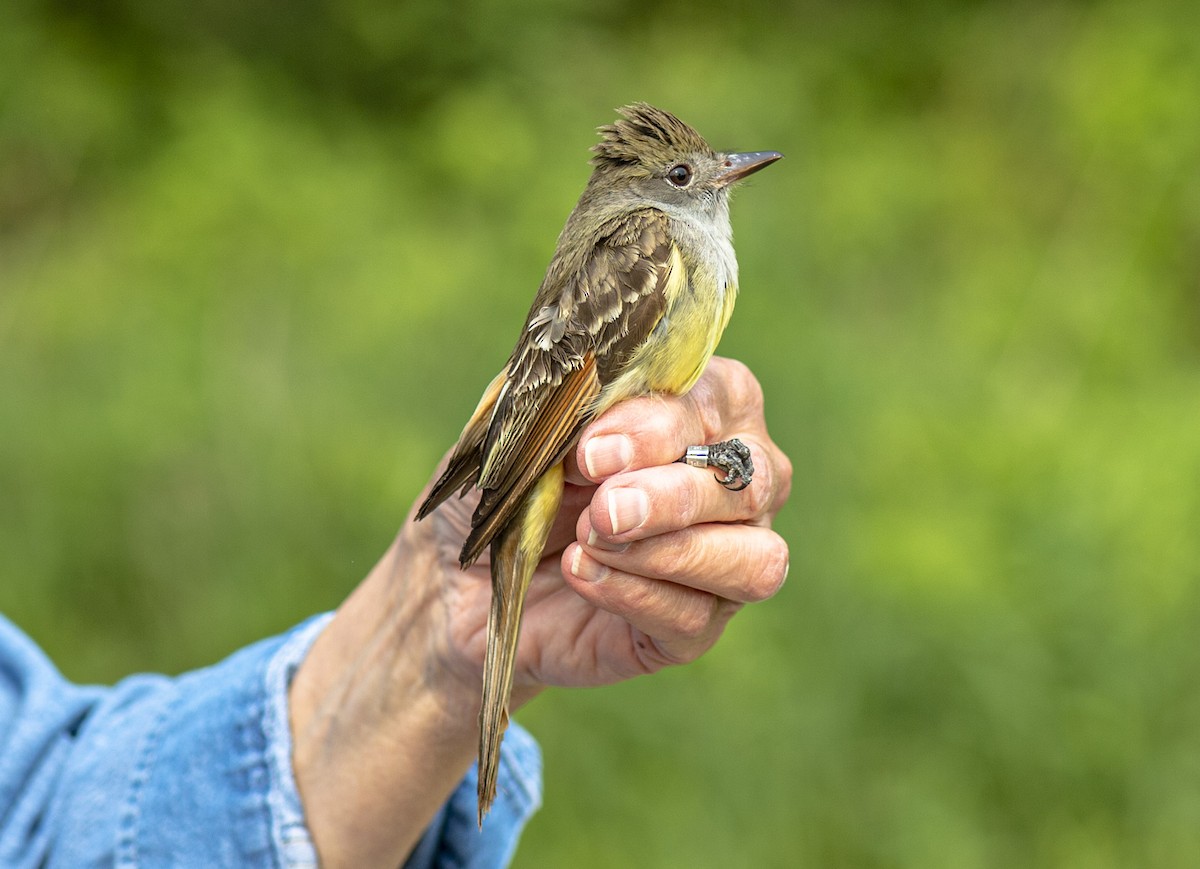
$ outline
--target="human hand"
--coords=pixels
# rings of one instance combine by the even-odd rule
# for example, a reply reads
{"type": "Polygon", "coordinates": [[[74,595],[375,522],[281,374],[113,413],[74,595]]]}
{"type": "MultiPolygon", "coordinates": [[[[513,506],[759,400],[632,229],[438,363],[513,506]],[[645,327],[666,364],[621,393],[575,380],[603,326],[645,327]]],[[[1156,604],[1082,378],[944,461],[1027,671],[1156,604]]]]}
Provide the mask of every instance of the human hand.
{"type": "MultiPolygon", "coordinates": [[[[792,466],[767,434],[761,388],[746,366],[732,360],[715,357],[696,386],[683,397],[654,396],[630,400],[613,408],[585,429],[569,464],[568,481],[559,518],[527,596],[514,679],[514,707],[546,685],[575,686],[607,684],[696,659],[716,642],[729,619],[746,603],[771,597],[785,581],[788,564],[788,545],[769,525],[790,492],[792,466]],[[751,448],[756,473],[752,485],[734,493],[715,483],[713,474],[674,462],[689,445],[710,443],[737,437],[751,448]]],[[[447,502],[420,525],[409,525],[404,534],[437,549],[448,598],[446,645],[440,651],[448,671],[477,691],[484,652],[490,587],[486,557],[467,571],[460,571],[456,557],[477,499],[470,497],[447,502]]]]}
{"type": "MultiPolygon", "coordinates": [[[[769,597],[779,589],[787,573],[788,546],[769,526],[790,492],[792,465],[767,434],[761,389],[745,365],[715,357],[695,387],[684,397],[645,397],[613,407],[584,431],[569,465],[561,511],[527,596],[511,705],[515,708],[549,685],[579,686],[611,683],[693,660],[715,644],[727,622],[745,603],[769,597]],[[752,485],[734,493],[715,482],[713,473],[674,462],[689,446],[736,437],[751,448],[755,471],[752,485]]],[[[406,521],[397,539],[320,635],[293,680],[290,696],[294,771],[323,866],[399,865],[475,757],[481,676],[491,589],[486,557],[464,572],[457,559],[477,497],[450,498],[423,522],[406,521]]]]}

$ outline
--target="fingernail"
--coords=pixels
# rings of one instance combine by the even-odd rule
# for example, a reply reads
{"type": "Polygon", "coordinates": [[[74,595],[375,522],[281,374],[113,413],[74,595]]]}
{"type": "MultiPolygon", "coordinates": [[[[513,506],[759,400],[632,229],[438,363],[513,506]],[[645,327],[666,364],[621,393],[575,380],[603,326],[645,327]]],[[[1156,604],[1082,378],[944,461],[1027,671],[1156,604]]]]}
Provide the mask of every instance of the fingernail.
{"type": "Polygon", "coordinates": [[[584,449],[584,459],[586,468],[590,476],[594,479],[604,478],[625,470],[631,462],[633,457],[632,443],[625,434],[598,436],[589,440],[584,449]]]}
{"type": "Polygon", "coordinates": [[[608,568],[599,562],[586,555],[581,547],[576,549],[571,565],[571,570],[574,575],[588,582],[598,582],[608,573],[608,568]]]}
{"type": "Polygon", "coordinates": [[[595,529],[591,529],[588,536],[587,545],[592,548],[598,549],[611,552],[622,552],[629,548],[629,543],[614,543],[601,539],[596,533],[595,529]]]}
{"type": "Polygon", "coordinates": [[[613,535],[640,527],[646,520],[648,515],[648,497],[643,490],[631,488],[617,488],[610,491],[607,498],[609,516],[613,535]]]}

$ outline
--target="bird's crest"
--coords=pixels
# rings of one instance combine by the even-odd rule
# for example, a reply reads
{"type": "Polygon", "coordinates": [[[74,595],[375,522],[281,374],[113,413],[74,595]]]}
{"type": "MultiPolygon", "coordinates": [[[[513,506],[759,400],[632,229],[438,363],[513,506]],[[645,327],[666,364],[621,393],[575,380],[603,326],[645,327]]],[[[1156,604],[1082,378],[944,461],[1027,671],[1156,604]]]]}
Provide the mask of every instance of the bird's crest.
{"type": "Polygon", "coordinates": [[[597,128],[602,140],[591,148],[595,155],[591,161],[594,166],[636,165],[643,162],[658,163],[666,154],[669,158],[698,152],[712,153],[705,139],[695,130],[672,114],[641,101],[617,110],[624,118],[597,128]]]}

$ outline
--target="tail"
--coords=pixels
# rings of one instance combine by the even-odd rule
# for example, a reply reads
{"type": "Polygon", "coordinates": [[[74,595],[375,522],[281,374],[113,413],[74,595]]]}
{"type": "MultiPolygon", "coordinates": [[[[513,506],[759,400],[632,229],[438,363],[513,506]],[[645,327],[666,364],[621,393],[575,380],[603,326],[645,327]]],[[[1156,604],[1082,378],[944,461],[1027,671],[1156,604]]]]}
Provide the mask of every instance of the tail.
{"type": "Polygon", "coordinates": [[[541,558],[550,529],[561,502],[563,487],[563,469],[560,462],[548,469],[529,491],[515,516],[491,542],[492,599],[489,617],[480,719],[478,795],[478,820],[480,827],[495,798],[502,737],[509,721],[508,709],[523,606],[531,578],[541,558]]]}

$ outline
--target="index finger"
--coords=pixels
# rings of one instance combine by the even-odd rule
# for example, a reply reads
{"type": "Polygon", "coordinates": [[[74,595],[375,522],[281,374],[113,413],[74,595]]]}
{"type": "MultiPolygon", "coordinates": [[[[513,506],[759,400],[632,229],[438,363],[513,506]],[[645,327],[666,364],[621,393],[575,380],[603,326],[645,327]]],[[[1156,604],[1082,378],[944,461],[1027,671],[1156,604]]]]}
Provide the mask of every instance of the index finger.
{"type": "Polygon", "coordinates": [[[568,456],[567,479],[574,483],[600,482],[620,472],[672,463],[682,455],[688,446],[721,440],[734,424],[762,418],[762,393],[757,381],[746,366],[733,360],[714,357],[698,383],[684,396],[653,395],[634,398],[617,404],[585,428],[573,453],[568,456]]]}

